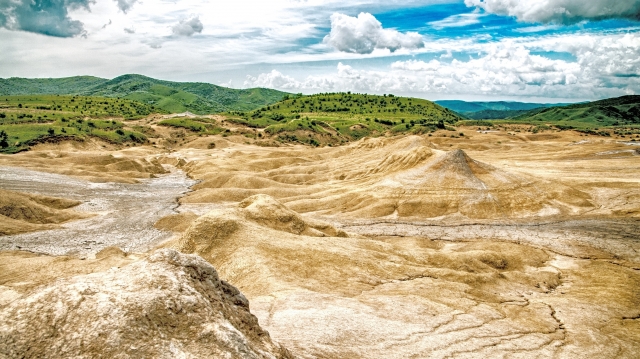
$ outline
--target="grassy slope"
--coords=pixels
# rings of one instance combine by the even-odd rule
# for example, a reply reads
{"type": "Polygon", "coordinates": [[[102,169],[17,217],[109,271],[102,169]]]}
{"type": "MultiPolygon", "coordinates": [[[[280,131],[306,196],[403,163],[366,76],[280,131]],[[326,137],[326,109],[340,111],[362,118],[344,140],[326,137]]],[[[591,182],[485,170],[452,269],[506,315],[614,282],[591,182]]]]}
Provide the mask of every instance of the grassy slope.
{"type": "Polygon", "coordinates": [[[36,79],[16,78],[0,79],[0,96],[13,95],[49,94],[79,94],[86,91],[91,88],[98,86],[109,80],[90,76],[75,76],[77,77],[61,78],[52,79],[50,78],[36,79]]]}
{"type": "Polygon", "coordinates": [[[640,126],[640,96],[626,96],[622,97],[604,100],[561,107],[557,107],[535,110],[507,121],[517,123],[537,124],[545,123],[568,128],[585,129],[597,129],[603,127],[636,127],[640,126]]]}
{"type": "MultiPolygon", "coordinates": [[[[635,98],[612,99],[591,104],[578,104],[559,108],[543,109],[527,112],[528,116],[496,121],[466,120],[455,113],[436,104],[422,99],[342,93],[292,97],[278,103],[249,112],[229,112],[225,122],[241,126],[239,132],[250,138],[270,137],[283,142],[296,142],[314,145],[347,142],[367,136],[373,137],[388,134],[421,134],[433,132],[438,129],[457,130],[453,126],[458,125],[487,127],[497,124],[513,124],[530,126],[529,131],[536,133],[542,131],[574,128],[583,131],[606,136],[615,134],[620,136],[640,134],[640,124],[636,124],[639,118],[635,114],[640,114],[635,98]],[[610,126],[605,130],[595,128],[593,120],[598,120],[598,116],[585,118],[583,114],[595,111],[607,116],[601,126],[610,126]],[[560,111],[566,111],[561,116],[555,117],[560,111]],[[576,115],[579,119],[572,119],[570,115],[576,115]],[[257,132],[253,129],[264,129],[257,132]]],[[[228,129],[213,128],[207,119],[196,119],[165,121],[165,125],[184,128],[197,133],[203,134],[221,131],[223,135],[227,134],[228,129]]],[[[463,136],[459,132],[450,136],[463,136]]]]}
{"type": "Polygon", "coordinates": [[[469,119],[476,120],[485,120],[504,119],[516,117],[531,112],[528,110],[483,110],[475,112],[466,112],[461,114],[469,119]]]}
{"type": "Polygon", "coordinates": [[[227,88],[206,83],[182,83],[158,80],[140,75],[124,75],[110,80],[86,76],[55,79],[28,79],[20,78],[0,79],[0,95],[48,94],[97,96],[110,97],[120,97],[155,106],[168,112],[183,112],[188,111],[199,114],[236,110],[247,111],[280,101],[286,93],[274,90],[257,88],[240,90],[227,88]]]}
{"type": "Polygon", "coordinates": [[[389,133],[425,133],[432,132],[439,128],[447,128],[463,119],[451,111],[426,100],[400,97],[342,93],[331,93],[297,97],[293,97],[248,113],[231,112],[229,121],[255,128],[263,128],[268,135],[273,135],[283,142],[300,142],[314,144],[326,142],[346,142],[368,136],[377,136],[389,133]]]}
{"type": "Polygon", "coordinates": [[[88,136],[101,138],[113,143],[122,143],[129,142],[140,143],[145,141],[145,136],[139,132],[126,129],[123,123],[112,118],[134,119],[146,116],[158,110],[144,104],[124,99],[93,97],[47,95],[23,95],[19,96],[0,96],[0,131],[5,131],[8,136],[8,146],[0,148],[0,152],[13,153],[27,149],[33,144],[42,141],[55,141],[62,138],[71,138],[82,139],[88,136]],[[84,121],[86,116],[93,119],[84,121]]]}

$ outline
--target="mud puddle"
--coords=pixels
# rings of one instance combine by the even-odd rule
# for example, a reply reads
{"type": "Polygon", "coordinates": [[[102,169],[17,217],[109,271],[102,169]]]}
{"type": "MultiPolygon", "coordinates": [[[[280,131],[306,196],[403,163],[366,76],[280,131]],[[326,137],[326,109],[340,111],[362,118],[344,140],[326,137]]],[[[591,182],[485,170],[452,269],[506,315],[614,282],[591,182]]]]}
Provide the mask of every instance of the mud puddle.
{"type": "Polygon", "coordinates": [[[0,237],[0,250],[23,250],[54,255],[72,254],[82,257],[90,256],[108,246],[117,246],[128,252],[142,252],[171,237],[172,233],[156,229],[152,226],[160,218],[175,213],[178,206],[177,199],[186,193],[197,182],[190,179],[181,171],[174,168],[167,168],[171,173],[147,180],[143,180],[136,184],[108,183],[94,183],[62,175],[41,172],[13,167],[0,167],[0,188],[10,190],[78,200],[84,203],[74,209],[78,211],[96,213],[95,217],[63,224],[64,228],[31,233],[0,237]]]}

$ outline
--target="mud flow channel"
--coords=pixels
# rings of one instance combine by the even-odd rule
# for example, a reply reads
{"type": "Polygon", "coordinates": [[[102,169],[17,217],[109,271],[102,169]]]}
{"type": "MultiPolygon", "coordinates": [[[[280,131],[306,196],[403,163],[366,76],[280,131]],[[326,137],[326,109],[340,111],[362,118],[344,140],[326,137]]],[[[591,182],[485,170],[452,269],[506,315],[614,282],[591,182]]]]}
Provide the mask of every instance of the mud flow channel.
{"type": "Polygon", "coordinates": [[[23,250],[54,255],[68,254],[83,257],[93,254],[108,246],[117,246],[128,252],[139,252],[144,251],[170,237],[172,233],[156,229],[152,226],[159,219],[175,212],[178,205],[177,199],[186,193],[196,181],[189,179],[184,172],[173,168],[166,168],[172,172],[157,178],[142,180],[136,184],[108,183],[95,183],[62,175],[41,172],[14,167],[0,167],[0,188],[10,190],[78,200],[84,202],[73,210],[97,214],[91,218],[67,223],[60,229],[48,230],[30,233],[0,237],[0,250],[23,250]]]}

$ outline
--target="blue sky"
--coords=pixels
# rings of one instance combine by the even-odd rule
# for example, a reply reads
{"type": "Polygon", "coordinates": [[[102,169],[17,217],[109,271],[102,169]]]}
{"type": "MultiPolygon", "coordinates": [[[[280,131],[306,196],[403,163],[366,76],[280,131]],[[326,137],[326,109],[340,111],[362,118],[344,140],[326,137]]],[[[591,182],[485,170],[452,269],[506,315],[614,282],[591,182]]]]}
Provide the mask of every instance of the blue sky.
{"type": "Polygon", "coordinates": [[[0,77],[57,77],[91,75],[110,78],[127,73],[138,73],[167,80],[208,82],[236,88],[263,87],[306,93],[342,91],[406,95],[430,99],[509,100],[528,102],[565,102],[589,100],[640,93],[640,0],[551,0],[529,1],[507,0],[396,0],[380,1],[290,0],[214,2],[202,0],[163,1],[158,0],[0,0],[0,77]]]}

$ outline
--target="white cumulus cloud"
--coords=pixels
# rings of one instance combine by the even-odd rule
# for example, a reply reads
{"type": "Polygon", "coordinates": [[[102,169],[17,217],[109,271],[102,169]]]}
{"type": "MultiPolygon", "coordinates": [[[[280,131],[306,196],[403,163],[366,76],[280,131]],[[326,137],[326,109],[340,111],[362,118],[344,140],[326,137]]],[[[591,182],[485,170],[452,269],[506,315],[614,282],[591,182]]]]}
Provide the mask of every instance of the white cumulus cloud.
{"type": "Polygon", "coordinates": [[[191,36],[197,33],[201,33],[203,29],[203,24],[197,16],[195,16],[190,18],[182,20],[177,24],[172,27],[173,34],[180,36],[191,36]]]}
{"type": "Polygon", "coordinates": [[[427,23],[432,27],[436,29],[441,29],[451,27],[463,27],[480,23],[480,18],[487,15],[486,14],[482,14],[477,10],[471,13],[463,14],[453,15],[441,20],[431,22],[427,23]]]}
{"type": "Polygon", "coordinates": [[[334,72],[299,79],[274,71],[254,77],[248,77],[244,85],[248,87],[258,86],[305,92],[328,91],[353,91],[357,92],[410,94],[414,96],[431,97],[476,95],[521,98],[593,99],[619,96],[640,92],[640,34],[609,35],[551,36],[546,38],[509,40],[485,44],[478,55],[464,61],[446,56],[428,61],[417,60],[397,61],[384,70],[362,70],[339,62],[334,72]],[[565,59],[556,59],[544,56],[547,51],[566,53],[571,56],[565,59]]]}
{"type": "Polygon", "coordinates": [[[415,49],[424,47],[422,36],[415,32],[402,33],[392,29],[384,29],[379,21],[372,15],[368,13],[360,13],[357,17],[353,17],[339,13],[334,13],[331,17],[331,32],[324,39],[324,41],[340,51],[361,54],[370,54],[376,49],[387,49],[393,52],[400,49],[415,49]]]}
{"type": "Polygon", "coordinates": [[[614,18],[624,18],[640,20],[640,0],[540,0],[536,1],[530,0],[525,1],[519,0],[465,0],[466,6],[475,6],[493,14],[513,16],[523,22],[544,23],[573,24],[585,20],[600,20],[614,18]]]}
{"type": "Polygon", "coordinates": [[[300,86],[294,78],[284,75],[280,72],[276,70],[272,70],[271,72],[267,73],[263,73],[255,77],[247,76],[247,80],[245,82],[245,86],[254,87],[272,88],[289,89],[294,89],[300,86]]]}

